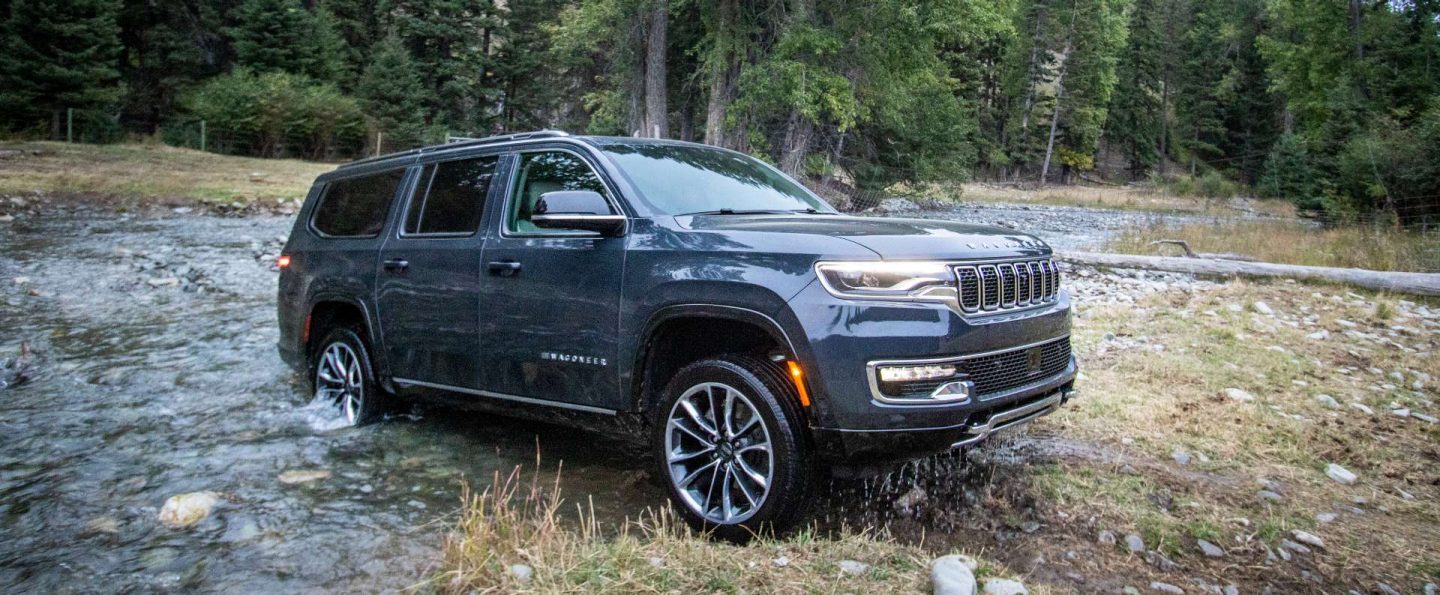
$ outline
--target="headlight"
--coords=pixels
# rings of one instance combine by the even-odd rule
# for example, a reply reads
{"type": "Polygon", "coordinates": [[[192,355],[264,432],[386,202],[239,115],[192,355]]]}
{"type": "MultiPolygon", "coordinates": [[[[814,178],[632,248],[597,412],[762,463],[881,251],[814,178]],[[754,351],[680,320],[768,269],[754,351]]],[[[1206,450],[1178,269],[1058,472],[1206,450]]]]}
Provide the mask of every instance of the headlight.
{"type": "Polygon", "coordinates": [[[837,297],[855,299],[887,299],[939,301],[956,298],[956,281],[953,269],[943,262],[909,261],[877,262],[841,262],[821,263],[816,266],[817,273],[826,290],[837,297]]]}

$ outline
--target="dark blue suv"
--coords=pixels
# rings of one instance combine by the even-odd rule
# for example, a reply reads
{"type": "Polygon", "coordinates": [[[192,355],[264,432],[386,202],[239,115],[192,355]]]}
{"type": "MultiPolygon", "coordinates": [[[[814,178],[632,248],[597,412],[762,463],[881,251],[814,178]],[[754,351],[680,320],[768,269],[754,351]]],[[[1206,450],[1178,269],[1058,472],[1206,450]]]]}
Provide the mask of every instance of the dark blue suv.
{"type": "Polygon", "coordinates": [[[1070,304],[1048,245],[1024,233],[951,222],[843,216],[791,178],[745,154],[690,143],[626,138],[575,137],[548,131],[458,142],[355,162],[317,179],[282,255],[279,294],[280,353],[313,378],[316,398],[335,401],[356,426],[377,419],[394,396],[436,397],[502,406],[520,416],[552,410],[574,424],[603,415],[645,419],[658,467],[678,508],[691,524],[737,540],[762,528],[782,528],[801,518],[815,479],[824,469],[883,463],[976,444],[994,431],[1052,412],[1071,397],[1076,368],[1070,345],[1070,304]]]}

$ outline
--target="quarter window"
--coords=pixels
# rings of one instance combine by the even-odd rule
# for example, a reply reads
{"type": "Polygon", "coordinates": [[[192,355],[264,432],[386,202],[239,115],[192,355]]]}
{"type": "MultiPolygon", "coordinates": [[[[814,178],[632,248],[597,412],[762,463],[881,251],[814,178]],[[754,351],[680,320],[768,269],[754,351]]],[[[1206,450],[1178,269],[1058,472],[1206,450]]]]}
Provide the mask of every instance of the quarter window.
{"type": "Polygon", "coordinates": [[[552,191],[586,190],[607,194],[605,186],[599,177],[583,159],[571,153],[560,151],[547,151],[521,154],[515,194],[511,202],[507,216],[509,230],[522,233],[573,233],[562,230],[548,230],[537,227],[531,221],[534,209],[541,196],[552,191]]]}
{"type": "Polygon", "coordinates": [[[405,234],[471,234],[477,230],[498,162],[497,156],[485,157],[445,162],[426,167],[421,176],[421,180],[411,204],[405,227],[405,234]]]}
{"type": "Polygon", "coordinates": [[[383,173],[334,181],[328,184],[325,194],[317,208],[313,223],[316,230],[327,236],[338,237],[373,237],[379,234],[384,226],[385,216],[391,201],[404,176],[405,170],[392,170],[383,173]]]}

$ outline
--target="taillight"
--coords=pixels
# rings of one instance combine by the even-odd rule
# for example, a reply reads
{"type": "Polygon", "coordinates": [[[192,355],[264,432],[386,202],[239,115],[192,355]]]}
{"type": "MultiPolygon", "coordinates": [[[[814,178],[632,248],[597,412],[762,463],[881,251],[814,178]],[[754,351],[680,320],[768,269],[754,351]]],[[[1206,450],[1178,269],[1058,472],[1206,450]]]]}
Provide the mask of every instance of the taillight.
{"type": "Polygon", "coordinates": [[[276,259],[276,264],[278,268],[286,268],[290,265],[291,261],[291,257],[288,255],[281,255],[276,259]]]}

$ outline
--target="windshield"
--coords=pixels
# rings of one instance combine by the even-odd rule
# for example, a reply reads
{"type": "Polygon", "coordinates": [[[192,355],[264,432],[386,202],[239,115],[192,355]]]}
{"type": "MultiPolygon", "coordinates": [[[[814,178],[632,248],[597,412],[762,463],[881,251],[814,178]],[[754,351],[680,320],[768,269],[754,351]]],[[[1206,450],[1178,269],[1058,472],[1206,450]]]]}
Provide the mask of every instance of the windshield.
{"type": "Polygon", "coordinates": [[[834,213],[833,209],[792,180],[776,170],[755,159],[739,153],[705,147],[647,143],[615,143],[600,146],[639,191],[643,200],[658,212],[669,215],[771,212],[784,213],[801,212],[834,213]]]}

